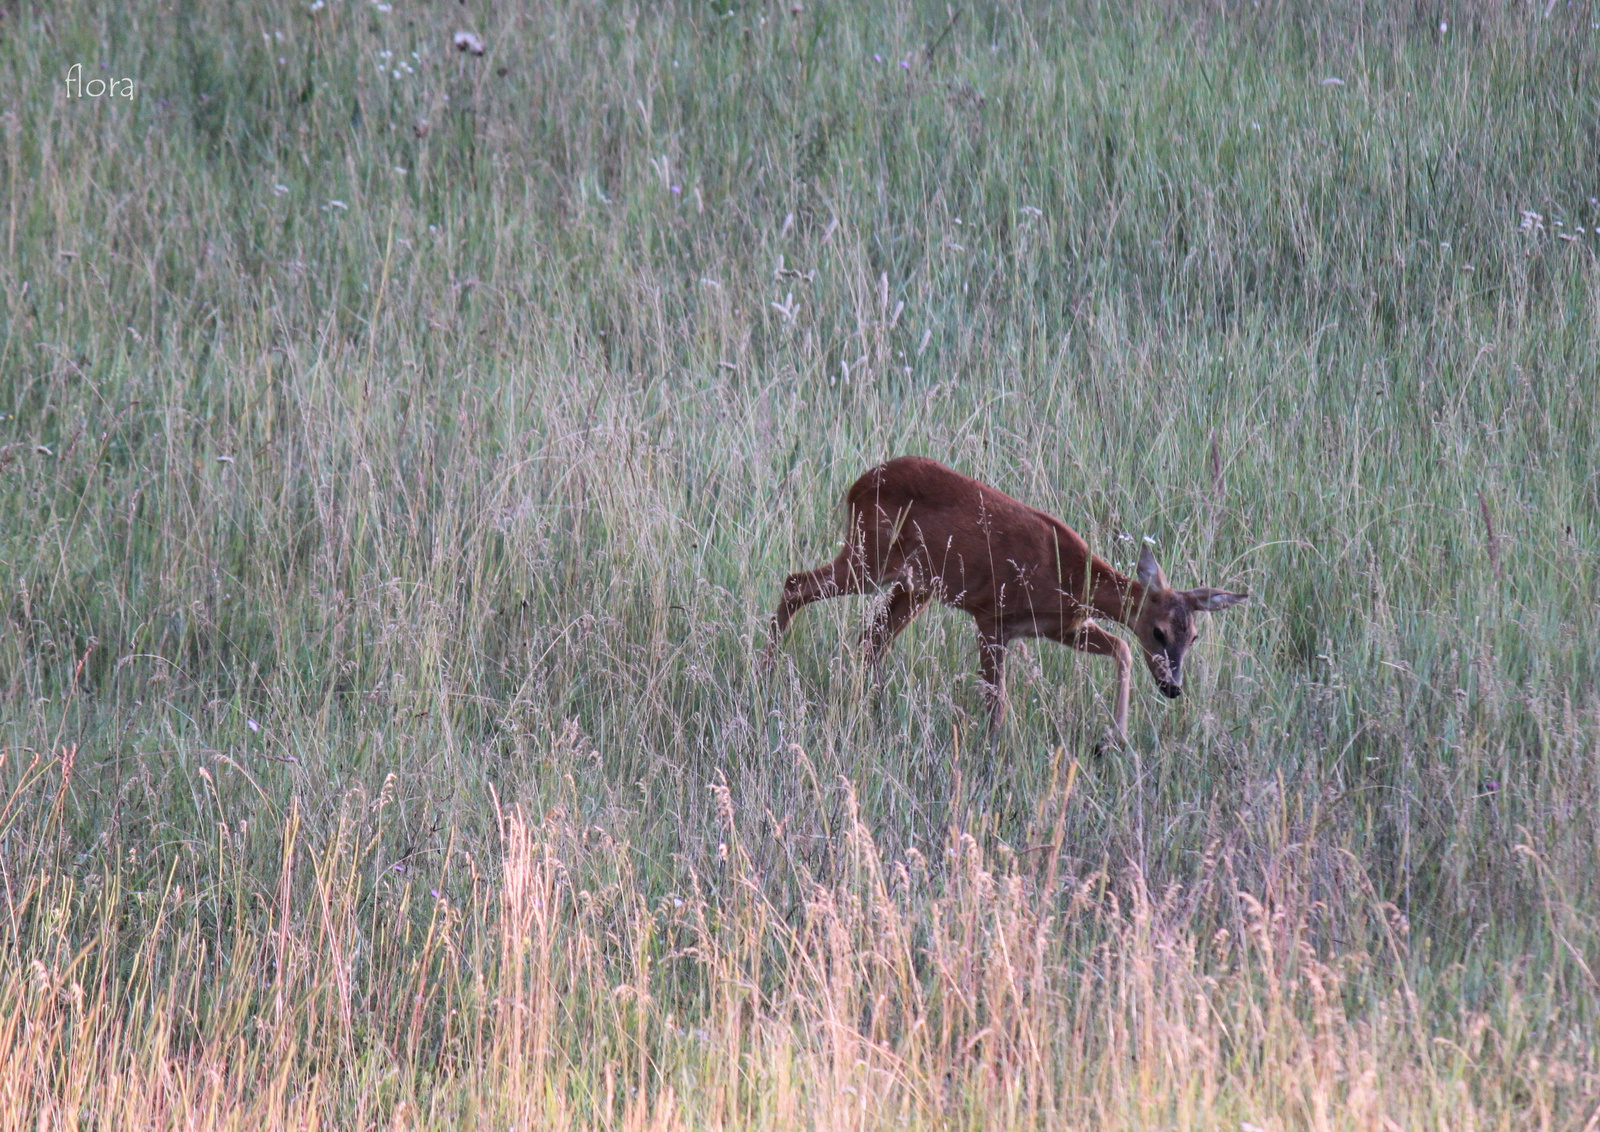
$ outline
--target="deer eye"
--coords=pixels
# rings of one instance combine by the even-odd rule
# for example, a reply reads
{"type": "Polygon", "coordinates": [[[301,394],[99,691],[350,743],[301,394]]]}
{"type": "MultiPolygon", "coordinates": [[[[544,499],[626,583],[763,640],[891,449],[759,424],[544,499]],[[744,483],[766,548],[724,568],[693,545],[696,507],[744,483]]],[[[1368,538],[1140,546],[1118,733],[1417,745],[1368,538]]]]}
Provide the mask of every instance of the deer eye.
{"type": "Polygon", "coordinates": [[[1166,636],[1161,628],[1157,627],[1152,630],[1152,635],[1157,644],[1163,646],[1167,644],[1166,636]]]}

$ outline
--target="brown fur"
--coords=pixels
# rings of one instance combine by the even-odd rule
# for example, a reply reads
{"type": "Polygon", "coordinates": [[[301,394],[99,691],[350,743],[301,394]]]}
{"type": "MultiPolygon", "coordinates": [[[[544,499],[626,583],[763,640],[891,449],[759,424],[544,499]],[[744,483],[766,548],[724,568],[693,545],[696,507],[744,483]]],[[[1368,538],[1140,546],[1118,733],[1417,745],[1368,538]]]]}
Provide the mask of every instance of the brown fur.
{"type": "Polygon", "coordinates": [[[993,726],[999,726],[1005,709],[1003,666],[1007,643],[1018,638],[1045,637],[1092,654],[1113,656],[1119,673],[1115,721],[1119,737],[1125,734],[1131,663],[1130,646],[1095,623],[1096,615],[1132,629],[1158,686],[1170,697],[1181,694],[1181,661],[1195,634],[1192,612],[1220,610],[1248,596],[1207,588],[1183,592],[1172,590],[1146,547],[1136,579],[1127,578],[1091,552],[1084,538],[1060,521],[930,459],[900,456],[868,471],[847,492],[848,527],[845,547],[832,564],[789,576],[770,629],[769,658],[795,613],[809,602],[875,589],[886,591],[890,600],[863,635],[864,650],[875,665],[894,638],[933,599],[972,614],[979,629],[981,670],[993,726]]]}

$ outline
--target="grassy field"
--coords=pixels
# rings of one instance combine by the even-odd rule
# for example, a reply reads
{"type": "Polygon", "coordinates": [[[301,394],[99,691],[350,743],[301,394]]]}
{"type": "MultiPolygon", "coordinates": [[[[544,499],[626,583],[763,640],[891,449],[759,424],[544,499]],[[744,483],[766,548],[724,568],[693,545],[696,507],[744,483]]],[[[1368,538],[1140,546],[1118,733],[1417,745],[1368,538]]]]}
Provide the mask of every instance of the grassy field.
{"type": "Polygon", "coordinates": [[[1600,17],[1585,3],[903,3],[461,4],[432,1],[13,3],[0,19],[0,600],[0,1128],[578,1128],[1581,1129],[1600,1114],[1600,159],[1600,17]],[[1208,624],[1182,700],[1168,703],[1138,671],[1128,751],[1093,755],[1110,710],[1112,666],[1039,642],[1013,655],[1010,723],[992,748],[984,735],[971,619],[935,609],[902,637],[875,697],[854,642],[871,604],[858,598],[808,608],[767,675],[756,658],[783,576],[836,552],[842,492],[867,466],[897,452],[930,455],[1063,517],[1124,569],[1149,534],[1175,584],[1249,588],[1253,601],[1208,624]],[[134,98],[79,97],[63,82],[74,63],[85,80],[133,78],[134,98]]]}

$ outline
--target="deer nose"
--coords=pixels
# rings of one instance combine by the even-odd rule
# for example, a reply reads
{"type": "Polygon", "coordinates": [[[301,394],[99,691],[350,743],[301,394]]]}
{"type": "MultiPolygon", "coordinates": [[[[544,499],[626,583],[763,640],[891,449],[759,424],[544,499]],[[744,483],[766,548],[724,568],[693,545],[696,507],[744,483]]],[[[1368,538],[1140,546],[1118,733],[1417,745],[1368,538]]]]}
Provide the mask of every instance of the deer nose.
{"type": "Polygon", "coordinates": [[[1163,653],[1157,653],[1152,658],[1152,673],[1160,691],[1168,698],[1178,698],[1182,693],[1181,659],[1177,664],[1172,663],[1171,658],[1163,653]]]}

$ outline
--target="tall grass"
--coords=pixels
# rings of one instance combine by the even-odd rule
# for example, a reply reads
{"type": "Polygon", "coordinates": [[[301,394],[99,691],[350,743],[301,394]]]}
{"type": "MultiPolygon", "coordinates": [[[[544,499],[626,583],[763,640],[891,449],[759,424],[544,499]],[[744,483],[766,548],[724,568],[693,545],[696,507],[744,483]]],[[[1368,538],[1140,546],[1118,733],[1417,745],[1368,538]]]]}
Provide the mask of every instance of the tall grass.
{"type": "Polygon", "coordinates": [[[848,1126],[1220,1128],[1582,1127],[1600,1107],[1596,901],[1600,859],[1600,443],[1593,406],[1600,327],[1597,40],[1587,5],[762,5],[379,5],[17,5],[1,19],[0,568],[8,616],[0,641],[0,1120],[7,1126],[848,1126]],[[1149,533],[1175,583],[1248,587],[1253,601],[1208,625],[1187,697],[1169,704],[1141,685],[1128,752],[1094,758],[1112,683],[1104,665],[1040,644],[1015,658],[1007,733],[986,742],[970,625],[932,610],[903,637],[876,696],[853,647],[865,600],[807,609],[770,676],[753,662],[781,577],[836,550],[839,495],[867,465],[900,451],[931,455],[1063,517],[1123,566],[1149,533]],[[133,101],[68,97],[70,65],[137,83],[133,101]],[[483,37],[482,58],[451,48],[458,29],[483,37]]]}

